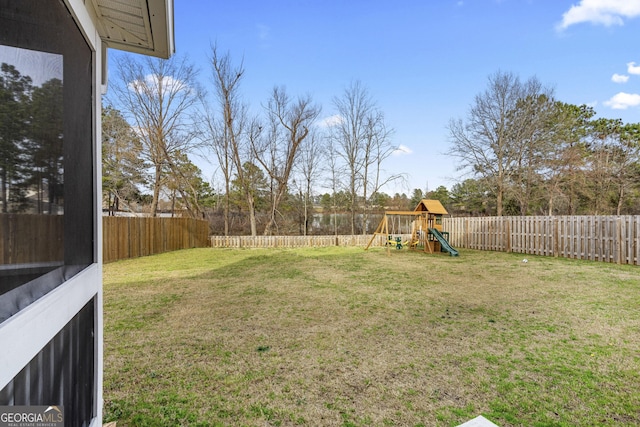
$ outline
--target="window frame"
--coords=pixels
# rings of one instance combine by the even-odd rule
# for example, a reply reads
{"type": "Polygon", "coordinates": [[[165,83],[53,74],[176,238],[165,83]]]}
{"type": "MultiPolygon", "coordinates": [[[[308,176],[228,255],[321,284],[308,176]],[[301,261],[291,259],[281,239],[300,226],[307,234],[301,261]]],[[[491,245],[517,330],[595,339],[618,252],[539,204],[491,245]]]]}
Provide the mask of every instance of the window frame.
{"type": "MultiPolygon", "coordinates": [[[[4,24],[0,34],[0,43],[5,46],[61,55],[62,59],[62,137],[64,201],[64,209],[62,221],[62,239],[57,248],[62,255],[60,260],[47,260],[50,268],[43,268],[39,253],[31,262],[16,264],[0,264],[1,274],[8,277],[18,270],[25,271],[24,277],[14,275],[12,284],[1,290],[0,299],[0,323],[59,285],[82,269],[97,262],[98,257],[96,217],[97,207],[96,171],[99,167],[96,155],[97,128],[99,124],[95,108],[96,64],[95,46],[89,41],[66,2],[57,0],[53,13],[49,4],[47,8],[36,7],[37,0],[27,7],[23,1],[5,1],[0,16],[4,24]],[[38,276],[38,271],[44,273],[38,276]]],[[[52,227],[53,223],[42,218],[47,227],[52,227]]],[[[35,236],[29,245],[38,245],[35,236]]],[[[7,239],[19,237],[8,235],[7,239]]],[[[13,257],[10,249],[9,260],[13,257]]]]}

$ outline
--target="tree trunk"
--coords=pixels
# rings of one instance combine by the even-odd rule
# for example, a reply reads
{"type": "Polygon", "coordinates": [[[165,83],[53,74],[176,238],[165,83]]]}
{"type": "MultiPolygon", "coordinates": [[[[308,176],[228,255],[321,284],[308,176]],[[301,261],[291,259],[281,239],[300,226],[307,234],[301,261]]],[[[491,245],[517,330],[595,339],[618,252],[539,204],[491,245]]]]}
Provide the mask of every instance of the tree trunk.
{"type": "Polygon", "coordinates": [[[276,227],[276,222],[275,218],[276,212],[276,206],[274,203],[271,208],[270,216],[269,220],[266,225],[264,230],[263,235],[267,236],[272,234],[272,229],[276,227]]]}
{"type": "Polygon", "coordinates": [[[224,232],[225,236],[229,236],[229,229],[230,223],[229,225],[230,209],[230,197],[229,193],[230,189],[229,181],[230,180],[226,179],[226,191],[225,195],[224,216],[224,232]]]}
{"type": "Polygon", "coordinates": [[[500,217],[501,216],[503,215],[503,190],[501,186],[499,186],[497,190],[496,207],[496,215],[500,217]]]}
{"type": "Polygon", "coordinates": [[[263,235],[266,236],[271,235],[272,231],[273,226],[274,228],[275,222],[275,218],[274,220],[275,212],[272,210],[269,221],[267,223],[264,230],[263,235]]]}
{"type": "Polygon", "coordinates": [[[624,187],[622,186],[620,186],[619,195],[617,206],[616,215],[621,215],[621,212],[623,203],[624,191],[624,187]]]}
{"type": "Polygon", "coordinates": [[[277,207],[278,207],[282,198],[286,191],[287,187],[286,185],[281,185],[279,182],[278,184],[276,192],[273,197],[273,200],[271,208],[271,212],[269,221],[266,226],[263,234],[266,236],[271,234],[274,227],[277,228],[276,219],[275,219],[277,211],[277,207]]]}
{"type": "Polygon", "coordinates": [[[366,234],[368,226],[368,213],[367,208],[368,204],[367,199],[368,196],[367,191],[367,183],[365,179],[363,194],[363,210],[362,227],[361,234],[364,235],[366,234]]]}
{"type": "Polygon", "coordinates": [[[160,165],[156,165],[155,170],[154,180],[153,197],[151,209],[151,216],[156,218],[157,214],[158,206],[162,172],[160,165]]]}
{"type": "Polygon", "coordinates": [[[303,234],[305,236],[307,235],[308,227],[308,198],[306,194],[305,193],[304,204],[304,222],[303,227],[304,225],[303,234]]]}
{"type": "Polygon", "coordinates": [[[351,212],[351,235],[355,235],[355,226],[356,204],[356,200],[355,177],[355,171],[352,171],[351,178],[351,204],[350,208],[351,212]]]}
{"type": "Polygon", "coordinates": [[[252,194],[249,192],[247,192],[247,202],[248,206],[250,223],[251,231],[251,236],[257,236],[257,228],[255,210],[255,201],[252,194]]]}

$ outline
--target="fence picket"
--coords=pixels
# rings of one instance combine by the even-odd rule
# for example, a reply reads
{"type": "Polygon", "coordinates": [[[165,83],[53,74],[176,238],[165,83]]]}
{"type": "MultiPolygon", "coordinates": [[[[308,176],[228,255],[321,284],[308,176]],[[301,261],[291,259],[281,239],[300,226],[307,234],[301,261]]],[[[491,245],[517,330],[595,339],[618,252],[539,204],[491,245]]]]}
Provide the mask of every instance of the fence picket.
{"type": "MultiPolygon", "coordinates": [[[[640,216],[540,216],[524,217],[444,218],[444,230],[449,232],[450,242],[453,247],[564,257],[614,263],[640,265],[640,216]]],[[[371,235],[311,236],[213,236],[208,239],[208,222],[183,218],[141,218],[103,217],[103,262],[126,258],[143,256],[182,248],[210,246],[216,248],[274,247],[289,248],[305,246],[315,247],[340,246],[366,246],[371,235]]],[[[15,216],[7,214],[0,216],[0,254],[2,263],[14,263],[24,259],[57,259],[61,257],[48,242],[57,240],[62,226],[61,217],[49,216],[15,216]],[[28,252],[34,248],[17,246],[24,242],[33,241],[31,234],[37,235],[37,240],[43,243],[37,254],[28,252]],[[20,235],[20,242],[1,237],[20,235]],[[42,238],[53,232],[51,237],[42,238]],[[16,232],[8,232],[9,227],[16,232]]],[[[382,236],[372,243],[377,246],[383,246],[387,240],[382,236]]],[[[408,239],[409,235],[402,235],[403,239],[408,239]]]]}
{"type": "Polygon", "coordinates": [[[509,251],[516,253],[553,256],[613,263],[640,265],[640,216],[539,216],[537,217],[501,217],[445,218],[443,223],[444,229],[450,233],[450,240],[453,247],[486,250],[509,251]]]}
{"type": "MultiPolygon", "coordinates": [[[[210,247],[217,248],[285,248],[308,247],[319,247],[342,246],[349,247],[356,246],[365,247],[369,242],[371,235],[326,235],[322,236],[209,236],[210,247]]],[[[384,246],[387,242],[386,236],[380,236],[371,244],[374,246],[384,246]]],[[[404,242],[411,238],[410,234],[396,235],[401,237],[404,242]]]]}
{"type": "Polygon", "coordinates": [[[104,263],[123,259],[144,256],[180,249],[195,247],[206,247],[210,244],[208,240],[209,226],[207,221],[185,218],[120,217],[103,217],[103,259],[104,263]]]}
{"type": "MultiPolygon", "coordinates": [[[[504,251],[518,253],[633,264],[640,265],[640,216],[611,217],[599,216],[539,216],[537,217],[469,217],[444,219],[444,230],[449,232],[450,243],[453,247],[483,250],[504,251]]],[[[233,244],[220,235],[210,237],[212,247],[255,247],[262,248],[279,247],[366,246],[370,237],[361,235],[355,236],[343,235],[341,236],[302,236],[290,237],[256,236],[236,236],[233,244]]],[[[387,242],[383,236],[373,242],[373,246],[382,246],[387,242]]],[[[408,234],[402,239],[409,239],[408,234]]]]}

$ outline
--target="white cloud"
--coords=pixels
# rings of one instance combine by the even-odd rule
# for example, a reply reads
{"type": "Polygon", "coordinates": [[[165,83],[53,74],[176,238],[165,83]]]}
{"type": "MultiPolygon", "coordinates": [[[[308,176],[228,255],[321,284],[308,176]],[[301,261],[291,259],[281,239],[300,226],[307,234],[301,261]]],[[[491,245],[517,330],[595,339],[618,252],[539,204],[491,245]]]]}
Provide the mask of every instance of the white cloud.
{"type": "Polygon", "coordinates": [[[318,122],[318,126],[322,128],[328,128],[339,125],[339,124],[343,123],[344,119],[340,115],[336,114],[336,115],[329,116],[323,119],[318,122]]]}
{"type": "Polygon", "coordinates": [[[620,109],[624,110],[630,107],[640,106],[640,94],[631,94],[620,92],[612,97],[610,100],[604,102],[604,106],[605,105],[613,109],[620,109]]]}
{"type": "Polygon", "coordinates": [[[395,156],[399,156],[412,154],[413,152],[410,148],[406,146],[401,144],[394,150],[392,154],[395,156]]]}
{"type": "Polygon", "coordinates": [[[578,4],[573,6],[566,12],[562,15],[562,21],[558,26],[558,30],[563,30],[572,25],[587,22],[608,26],[624,24],[624,18],[632,18],[640,16],[640,0],[581,0],[578,4]]]}
{"type": "Polygon", "coordinates": [[[627,64],[627,71],[629,74],[640,75],[640,66],[637,66],[636,67],[635,62],[630,62],[628,63],[627,64]]]}
{"type": "Polygon", "coordinates": [[[163,76],[161,82],[156,74],[149,74],[145,76],[144,81],[138,80],[130,82],[128,86],[129,90],[136,92],[149,94],[155,96],[161,87],[163,94],[172,93],[176,93],[183,90],[190,91],[189,87],[182,81],[175,79],[171,76],[163,76]]]}
{"type": "Polygon", "coordinates": [[[629,77],[628,75],[621,75],[616,73],[612,75],[611,80],[616,83],[625,83],[628,81],[629,77]]]}

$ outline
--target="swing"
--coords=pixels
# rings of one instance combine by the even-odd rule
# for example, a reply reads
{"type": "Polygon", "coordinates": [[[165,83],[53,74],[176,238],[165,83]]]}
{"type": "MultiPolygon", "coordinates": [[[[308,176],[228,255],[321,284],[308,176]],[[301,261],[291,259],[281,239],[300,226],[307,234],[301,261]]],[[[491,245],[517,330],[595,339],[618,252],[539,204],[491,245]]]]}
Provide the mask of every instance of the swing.
{"type": "Polygon", "coordinates": [[[389,216],[385,215],[386,227],[385,227],[388,234],[387,237],[387,241],[384,246],[396,246],[396,249],[402,249],[401,238],[395,237],[396,231],[396,222],[398,219],[393,216],[391,218],[391,231],[389,231],[388,222],[388,217],[389,216]]]}
{"type": "Polygon", "coordinates": [[[405,246],[412,250],[420,249],[426,253],[434,253],[436,243],[440,242],[440,249],[444,248],[454,257],[458,253],[448,245],[447,239],[443,235],[442,226],[440,218],[448,213],[438,200],[426,200],[421,201],[414,211],[385,211],[384,216],[365,248],[366,251],[376,239],[387,248],[387,254],[392,245],[401,250],[405,246]],[[403,232],[409,234],[407,241],[403,241],[403,232]],[[391,216],[391,229],[389,225],[389,216],[391,216]],[[434,236],[439,242],[433,241],[434,236]],[[405,221],[399,218],[405,216],[405,221]]]}
{"type": "Polygon", "coordinates": [[[404,230],[403,229],[401,218],[394,215],[392,218],[392,228],[391,233],[388,234],[388,239],[385,245],[394,246],[398,250],[403,249],[403,247],[409,245],[410,241],[403,241],[401,236],[408,226],[408,222],[405,218],[404,230]]]}
{"type": "Polygon", "coordinates": [[[366,251],[371,245],[377,236],[386,237],[386,240],[383,240],[385,247],[389,248],[394,247],[399,250],[407,247],[414,250],[416,246],[415,240],[413,236],[407,240],[403,240],[403,233],[413,235],[413,225],[412,218],[406,218],[407,216],[412,217],[416,216],[415,212],[399,211],[394,211],[389,213],[385,212],[383,219],[382,219],[365,248],[366,251]],[[405,220],[403,223],[401,216],[405,216],[405,220]]]}

